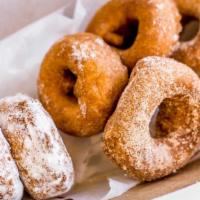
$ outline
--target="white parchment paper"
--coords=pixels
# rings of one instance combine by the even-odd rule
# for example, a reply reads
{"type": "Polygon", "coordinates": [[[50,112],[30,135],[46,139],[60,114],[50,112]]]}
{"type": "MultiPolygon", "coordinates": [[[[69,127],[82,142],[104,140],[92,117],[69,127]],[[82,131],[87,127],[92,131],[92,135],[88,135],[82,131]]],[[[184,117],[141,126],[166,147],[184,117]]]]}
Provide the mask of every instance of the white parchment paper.
{"type": "MultiPolygon", "coordinates": [[[[83,31],[88,21],[94,13],[97,8],[105,2],[105,0],[76,0],[78,1],[72,0],[67,3],[66,7],[40,20],[3,40],[0,43],[0,98],[9,95],[13,95],[19,92],[37,98],[36,82],[40,64],[45,54],[51,45],[57,40],[67,34],[83,31]]],[[[129,179],[104,156],[101,147],[101,134],[88,138],[79,138],[66,135],[61,133],[67,148],[72,158],[74,164],[76,176],[75,186],[63,199],[71,198],[75,200],[106,200],[120,195],[137,184],[137,182],[129,179]]]]}

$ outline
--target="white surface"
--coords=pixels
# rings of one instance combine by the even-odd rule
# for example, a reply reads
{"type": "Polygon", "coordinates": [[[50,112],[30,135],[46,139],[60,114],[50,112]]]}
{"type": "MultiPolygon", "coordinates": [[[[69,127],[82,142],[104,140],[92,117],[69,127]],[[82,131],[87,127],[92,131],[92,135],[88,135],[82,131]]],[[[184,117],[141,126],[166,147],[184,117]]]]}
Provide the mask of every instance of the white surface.
{"type": "Polygon", "coordinates": [[[68,0],[0,0],[0,39],[18,30],[31,22],[32,22],[54,11],[62,6],[67,4],[68,0]]]}
{"type": "Polygon", "coordinates": [[[199,200],[200,198],[200,183],[196,183],[196,184],[190,186],[179,190],[177,191],[163,196],[155,199],[153,200],[199,200]]]}

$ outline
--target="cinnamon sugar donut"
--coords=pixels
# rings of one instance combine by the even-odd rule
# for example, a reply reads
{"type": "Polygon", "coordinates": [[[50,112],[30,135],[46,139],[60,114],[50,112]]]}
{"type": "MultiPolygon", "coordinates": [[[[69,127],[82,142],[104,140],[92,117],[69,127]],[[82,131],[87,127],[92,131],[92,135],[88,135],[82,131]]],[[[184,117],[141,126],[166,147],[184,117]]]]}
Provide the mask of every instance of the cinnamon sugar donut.
{"type": "Polygon", "coordinates": [[[151,57],[146,57],[138,62],[132,72],[129,83],[122,95],[115,111],[109,120],[105,128],[104,135],[104,149],[107,155],[111,158],[124,170],[132,177],[136,178],[143,181],[149,181],[163,177],[174,172],[186,164],[198,149],[200,141],[200,81],[197,75],[188,67],[169,58],[151,57]]]}
{"type": "Polygon", "coordinates": [[[164,56],[169,54],[178,40],[178,34],[180,30],[180,16],[176,7],[172,0],[111,0],[97,12],[88,26],[87,31],[98,35],[102,37],[106,42],[114,47],[119,53],[125,65],[129,66],[132,69],[137,61],[137,60],[150,55],[164,56]]]}
{"type": "Polygon", "coordinates": [[[52,120],[43,108],[39,102],[29,97],[22,95],[18,95],[13,97],[7,97],[0,100],[0,126],[2,129],[3,133],[11,147],[12,158],[14,158],[18,168],[20,176],[27,190],[34,199],[41,200],[47,199],[65,194],[71,187],[73,183],[73,168],[71,159],[52,120]]]}
{"type": "Polygon", "coordinates": [[[45,57],[42,64],[39,76],[38,85],[38,89],[40,100],[51,115],[60,129],[67,133],[78,136],[87,136],[96,134],[103,130],[104,126],[114,107],[115,103],[126,84],[128,80],[128,75],[126,67],[122,65],[119,56],[109,46],[105,44],[101,38],[92,34],[86,33],[80,33],[78,34],[70,35],[65,37],[53,45],[45,57]]]}
{"type": "Polygon", "coordinates": [[[0,132],[0,177],[0,199],[3,200],[21,200],[23,195],[23,186],[20,180],[18,170],[16,166],[15,162],[12,157],[10,152],[10,148],[8,144],[1,131],[0,129],[0,132]]]}
{"type": "MultiPolygon", "coordinates": [[[[191,40],[187,41],[180,41],[180,43],[177,47],[172,56],[174,58],[179,61],[184,63],[191,67],[200,77],[200,30],[198,30],[198,32],[195,37],[191,40]]],[[[197,19],[198,20],[200,20],[200,1],[196,0],[175,0],[182,15],[183,19],[186,17],[193,17],[197,19]]]]}

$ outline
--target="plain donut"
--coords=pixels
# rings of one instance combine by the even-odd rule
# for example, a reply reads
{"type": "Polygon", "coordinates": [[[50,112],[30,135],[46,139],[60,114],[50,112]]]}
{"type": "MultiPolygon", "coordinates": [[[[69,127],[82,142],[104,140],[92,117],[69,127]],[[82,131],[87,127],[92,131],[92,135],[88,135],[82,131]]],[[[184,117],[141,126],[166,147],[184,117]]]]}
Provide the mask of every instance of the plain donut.
{"type": "Polygon", "coordinates": [[[165,56],[170,54],[178,40],[178,36],[181,27],[179,22],[180,20],[180,16],[176,7],[175,3],[171,0],[150,0],[152,1],[144,0],[111,0],[101,8],[97,12],[87,27],[86,31],[96,34],[102,37],[106,42],[112,46],[114,46],[121,56],[123,63],[131,69],[133,68],[138,60],[144,57],[154,55],[161,56],[165,56]],[[123,47],[127,40],[128,39],[134,36],[135,33],[136,35],[135,41],[131,42],[131,46],[123,47]],[[136,33],[136,28],[134,23],[138,24],[138,33],[136,33]]]}
{"type": "Polygon", "coordinates": [[[59,128],[66,133],[78,136],[88,136],[100,133],[103,129],[108,118],[112,112],[118,99],[128,80],[128,74],[127,69],[121,62],[120,58],[116,52],[114,51],[99,37],[89,33],[79,33],[72,35],[68,35],[53,45],[45,57],[41,67],[38,82],[38,91],[41,102],[53,118],[59,128]]]}

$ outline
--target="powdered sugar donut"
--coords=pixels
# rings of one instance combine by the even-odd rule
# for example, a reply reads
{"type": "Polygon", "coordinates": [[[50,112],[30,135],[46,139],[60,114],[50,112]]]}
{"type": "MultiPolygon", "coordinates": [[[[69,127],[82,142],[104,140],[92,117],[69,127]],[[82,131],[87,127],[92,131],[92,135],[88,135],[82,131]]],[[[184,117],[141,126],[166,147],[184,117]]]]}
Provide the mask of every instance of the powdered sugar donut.
{"type": "Polygon", "coordinates": [[[108,45],[104,43],[102,39],[92,34],[86,33],[79,33],[72,35],[68,35],[53,45],[45,57],[42,64],[39,76],[38,85],[38,91],[41,102],[53,118],[59,128],[69,134],[80,136],[88,136],[100,133],[103,129],[108,118],[112,112],[119,97],[128,80],[128,75],[126,67],[121,63],[120,58],[108,45]]]}
{"type": "MultiPolygon", "coordinates": [[[[180,41],[179,46],[178,44],[172,56],[172,57],[179,61],[184,63],[191,67],[200,77],[200,32],[199,30],[195,37],[191,40],[187,41],[180,41]]],[[[175,0],[180,11],[184,19],[184,16],[189,17],[193,17],[197,19],[198,20],[200,20],[200,1],[196,0],[175,0]]],[[[200,23],[199,21],[199,25],[200,27],[200,23]]]]}
{"type": "Polygon", "coordinates": [[[198,149],[200,142],[200,81],[197,75],[187,66],[168,58],[150,57],[146,57],[138,62],[132,72],[129,83],[122,95],[115,111],[109,120],[105,128],[104,137],[104,149],[107,155],[111,158],[124,170],[132,177],[145,181],[149,181],[160,178],[174,172],[185,165],[195,153],[198,149]]]}
{"type": "Polygon", "coordinates": [[[10,148],[8,144],[1,131],[0,129],[0,132],[0,177],[0,199],[3,200],[20,200],[22,199],[23,191],[23,186],[20,180],[18,170],[14,161],[12,157],[10,152],[10,148]]]}
{"type": "Polygon", "coordinates": [[[100,36],[109,44],[115,48],[120,55],[124,64],[128,66],[131,70],[133,68],[138,60],[144,57],[154,55],[161,56],[165,56],[170,54],[178,41],[178,35],[181,28],[179,21],[180,21],[180,16],[173,0],[110,0],[101,8],[97,12],[87,27],[86,31],[96,34],[100,36]]]}
{"type": "Polygon", "coordinates": [[[35,199],[43,200],[61,195],[67,192],[71,187],[73,183],[73,168],[71,159],[54,124],[50,117],[38,101],[23,95],[19,95],[12,97],[7,97],[0,100],[0,126],[2,129],[3,133],[11,147],[12,156],[15,160],[22,180],[27,190],[31,195],[35,199]]]}

